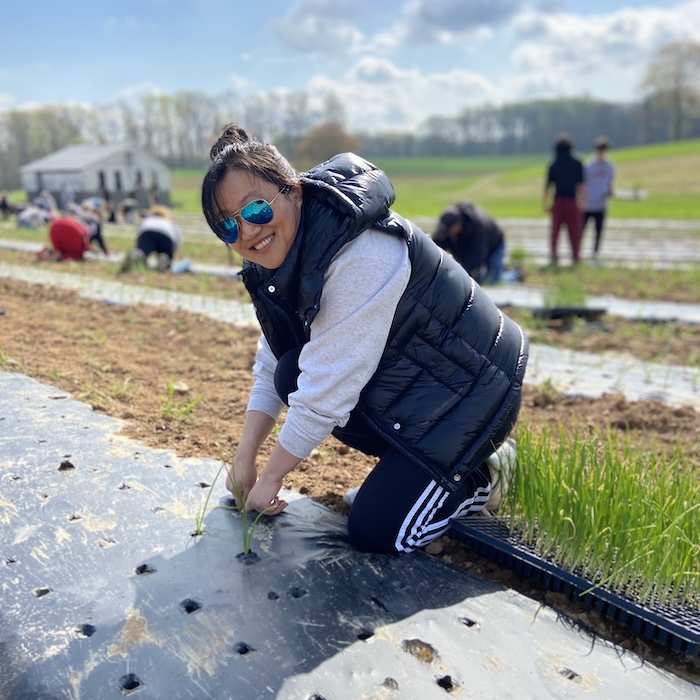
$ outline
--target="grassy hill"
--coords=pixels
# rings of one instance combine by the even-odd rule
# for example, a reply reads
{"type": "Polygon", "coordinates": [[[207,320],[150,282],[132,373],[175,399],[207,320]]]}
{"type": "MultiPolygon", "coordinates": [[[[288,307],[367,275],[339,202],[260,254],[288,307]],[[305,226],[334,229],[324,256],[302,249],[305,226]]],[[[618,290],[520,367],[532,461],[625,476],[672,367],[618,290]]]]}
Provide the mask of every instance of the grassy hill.
{"type": "MultiPolygon", "coordinates": [[[[397,192],[395,210],[407,217],[436,217],[444,207],[462,198],[475,201],[496,217],[542,217],[541,198],[547,164],[551,154],[538,155],[455,158],[376,159],[376,164],[388,173],[397,192]]],[[[649,196],[643,201],[613,199],[610,204],[610,216],[620,218],[700,218],[700,139],[610,151],[610,157],[617,166],[616,188],[621,191],[641,190],[649,196]]],[[[181,204],[183,211],[200,211],[199,195],[203,172],[198,170],[174,170],[173,175],[173,199],[181,204]]],[[[580,156],[587,160],[592,154],[581,151],[580,156]]]]}
{"type": "MultiPolygon", "coordinates": [[[[496,217],[542,217],[541,201],[547,165],[552,157],[548,154],[539,156],[485,157],[445,159],[379,159],[375,162],[389,174],[397,192],[396,210],[408,217],[437,216],[444,207],[461,198],[474,200],[496,217]]],[[[648,195],[646,199],[637,201],[614,199],[610,202],[610,216],[620,218],[700,218],[700,139],[646,146],[629,149],[612,150],[610,157],[617,167],[615,187],[619,191],[643,191],[648,195]]],[[[585,160],[591,157],[591,153],[578,153],[585,160]]]]}

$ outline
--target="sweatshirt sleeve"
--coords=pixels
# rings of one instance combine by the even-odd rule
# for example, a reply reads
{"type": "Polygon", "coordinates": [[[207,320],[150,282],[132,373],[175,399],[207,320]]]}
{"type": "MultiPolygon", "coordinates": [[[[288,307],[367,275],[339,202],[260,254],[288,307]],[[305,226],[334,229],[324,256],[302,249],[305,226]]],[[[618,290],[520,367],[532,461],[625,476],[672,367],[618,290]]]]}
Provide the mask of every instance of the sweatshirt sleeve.
{"type": "Polygon", "coordinates": [[[254,385],[249,397],[247,411],[256,410],[271,416],[276,422],[284,405],[276,391],[274,383],[274,377],[277,361],[266,339],[262,335],[259,340],[253,371],[254,385]]]}
{"type": "Polygon", "coordinates": [[[402,239],[370,229],[343,247],[331,263],[326,273],[320,311],[312,323],[310,339],[302,349],[299,360],[298,390],[289,395],[289,410],[279,436],[280,444],[289,452],[300,459],[304,458],[338,426],[344,426],[363,389],[375,372],[383,353],[398,303],[408,284],[410,272],[407,244],[402,239]]]}

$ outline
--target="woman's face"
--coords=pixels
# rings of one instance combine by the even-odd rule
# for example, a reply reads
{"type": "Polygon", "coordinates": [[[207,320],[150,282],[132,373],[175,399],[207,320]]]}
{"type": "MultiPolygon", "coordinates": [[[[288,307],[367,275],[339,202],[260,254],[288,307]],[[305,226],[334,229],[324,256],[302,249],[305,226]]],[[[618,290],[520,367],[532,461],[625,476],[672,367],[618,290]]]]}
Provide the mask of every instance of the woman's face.
{"type": "Polygon", "coordinates": [[[294,241],[301,217],[301,187],[298,183],[287,193],[281,193],[277,186],[265,180],[241,170],[231,170],[225,176],[217,188],[217,197],[222,209],[223,214],[236,219],[239,228],[238,239],[230,246],[245,259],[269,269],[277,269],[282,265],[294,241]],[[253,224],[243,219],[239,214],[240,210],[252,201],[262,199],[272,203],[273,217],[268,224],[253,224]]]}

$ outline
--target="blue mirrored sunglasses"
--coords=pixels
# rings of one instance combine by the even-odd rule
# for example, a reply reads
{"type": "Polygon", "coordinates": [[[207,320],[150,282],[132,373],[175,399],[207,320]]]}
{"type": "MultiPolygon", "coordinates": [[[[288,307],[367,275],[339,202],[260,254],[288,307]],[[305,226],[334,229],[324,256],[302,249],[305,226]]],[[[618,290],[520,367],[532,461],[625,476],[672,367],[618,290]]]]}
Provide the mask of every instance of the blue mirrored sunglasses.
{"type": "Polygon", "coordinates": [[[274,218],[274,213],[272,205],[279,195],[288,189],[283,187],[270,202],[263,199],[257,199],[252,201],[247,204],[238,212],[227,218],[220,221],[215,232],[222,241],[228,245],[232,245],[237,241],[239,233],[239,225],[237,219],[238,216],[244,221],[254,225],[263,225],[268,223],[274,218]]]}

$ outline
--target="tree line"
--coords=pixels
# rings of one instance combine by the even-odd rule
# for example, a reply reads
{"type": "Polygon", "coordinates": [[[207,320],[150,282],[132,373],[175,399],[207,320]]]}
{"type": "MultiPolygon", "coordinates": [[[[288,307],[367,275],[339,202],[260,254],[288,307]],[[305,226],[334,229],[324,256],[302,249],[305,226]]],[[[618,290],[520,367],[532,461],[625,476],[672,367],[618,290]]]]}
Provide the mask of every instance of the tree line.
{"type": "Polygon", "coordinates": [[[502,155],[549,152],[555,135],[566,130],[580,149],[587,150],[595,137],[605,133],[616,148],[700,136],[700,43],[676,42],[661,48],[649,65],[638,102],[618,103],[582,97],[538,100],[466,109],[455,116],[432,116],[414,132],[346,133],[344,107],[335,95],[330,95],[321,109],[311,109],[308,96],[301,92],[271,92],[242,99],[232,91],[213,96],[194,91],[144,96],[139,100],[104,106],[47,106],[35,109],[0,112],[0,189],[19,188],[19,167],[70,144],[128,142],[151,153],[171,167],[206,167],[209,149],[225,124],[235,120],[257,137],[273,142],[300,170],[341,150],[354,150],[367,157],[502,155]]]}

